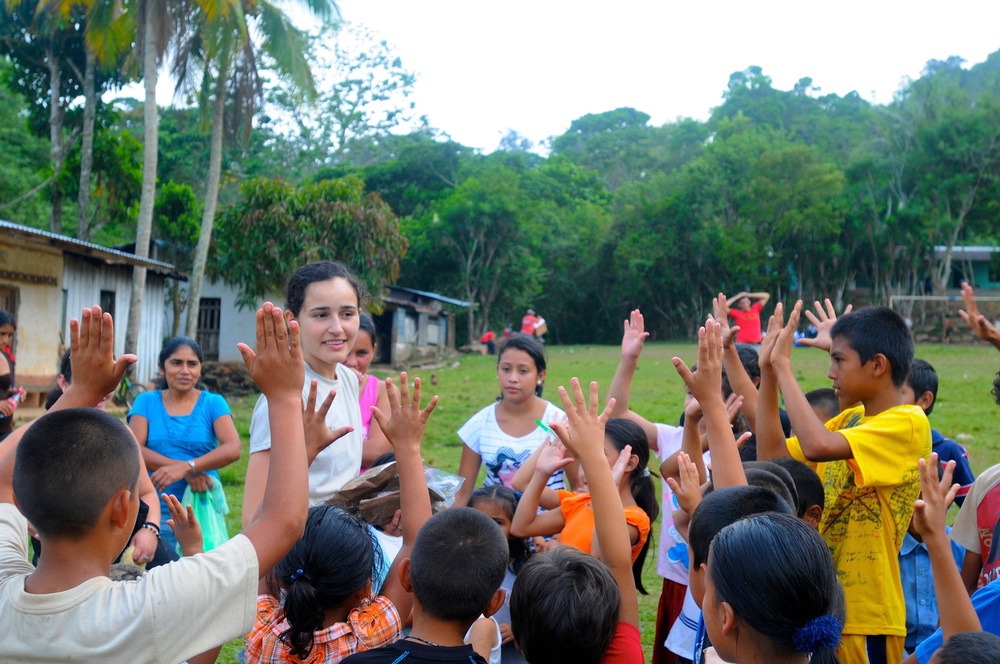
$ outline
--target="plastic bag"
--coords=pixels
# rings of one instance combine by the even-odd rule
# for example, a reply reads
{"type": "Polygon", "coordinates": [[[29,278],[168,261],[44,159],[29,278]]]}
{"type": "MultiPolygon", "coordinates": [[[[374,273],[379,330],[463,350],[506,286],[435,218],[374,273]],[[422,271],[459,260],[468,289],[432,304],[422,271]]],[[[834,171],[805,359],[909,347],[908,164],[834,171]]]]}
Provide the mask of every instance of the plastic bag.
{"type": "MultiPolygon", "coordinates": [[[[203,551],[207,552],[221,545],[229,539],[225,518],[228,513],[229,509],[221,483],[218,479],[213,478],[212,487],[208,492],[193,492],[190,486],[186,487],[183,497],[181,501],[184,506],[191,505],[195,516],[202,529],[203,541],[203,551]]],[[[183,555],[178,544],[177,551],[178,555],[183,555]]]]}
{"type": "MultiPolygon", "coordinates": [[[[382,527],[389,523],[400,506],[399,478],[394,461],[380,466],[369,468],[365,473],[349,482],[327,502],[332,505],[358,513],[369,524],[382,527]]],[[[432,505],[432,511],[435,513],[452,505],[454,498],[464,479],[456,475],[434,468],[425,466],[424,470],[432,505]]]]}

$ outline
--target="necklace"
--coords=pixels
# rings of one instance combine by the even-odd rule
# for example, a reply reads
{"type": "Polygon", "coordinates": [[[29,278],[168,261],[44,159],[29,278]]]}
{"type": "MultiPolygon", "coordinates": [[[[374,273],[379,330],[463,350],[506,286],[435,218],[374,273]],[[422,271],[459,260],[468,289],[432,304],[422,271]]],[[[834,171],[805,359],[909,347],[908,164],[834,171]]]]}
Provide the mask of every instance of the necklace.
{"type": "Polygon", "coordinates": [[[407,640],[411,640],[419,643],[434,647],[443,647],[438,644],[434,643],[411,634],[406,637],[407,640]]]}

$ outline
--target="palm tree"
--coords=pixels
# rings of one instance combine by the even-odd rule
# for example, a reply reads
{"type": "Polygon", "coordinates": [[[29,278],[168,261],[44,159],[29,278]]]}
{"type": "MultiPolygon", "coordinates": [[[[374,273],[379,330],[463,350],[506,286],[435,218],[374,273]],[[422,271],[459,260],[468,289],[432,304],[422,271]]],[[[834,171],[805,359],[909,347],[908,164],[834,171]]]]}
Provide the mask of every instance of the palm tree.
{"type": "MultiPolygon", "coordinates": [[[[149,256],[149,252],[155,195],[158,152],[158,112],[155,95],[158,63],[167,48],[173,23],[167,0],[142,0],[138,7],[139,19],[137,24],[143,26],[138,41],[138,51],[141,55],[145,95],[144,115],[143,164],[143,176],[136,236],[136,255],[145,258],[149,256]]],[[[134,353],[137,346],[138,334],[142,316],[142,307],[145,291],[146,269],[138,265],[134,267],[125,344],[126,353],[134,353]]]]}
{"type": "MultiPolygon", "coordinates": [[[[202,3],[194,15],[196,29],[188,31],[178,50],[174,73],[178,79],[178,87],[190,86],[197,81],[203,118],[211,108],[211,134],[209,167],[202,220],[188,292],[188,310],[185,328],[187,336],[196,337],[201,291],[218,199],[224,135],[235,135],[242,126],[244,138],[249,136],[253,118],[263,101],[263,87],[259,71],[261,56],[266,55],[279,76],[291,83],[309,99],[315,98],[315,86],[306,55],[309,44],[305,34],[294,26],[281,8],[268,0],[246,0],[243,4],[229,11],[219,8],[213,13],[202,3]]],[[[335,0],[306,0],[304,4],[315,17],[326,22],[340,15],[335,0]]]]}

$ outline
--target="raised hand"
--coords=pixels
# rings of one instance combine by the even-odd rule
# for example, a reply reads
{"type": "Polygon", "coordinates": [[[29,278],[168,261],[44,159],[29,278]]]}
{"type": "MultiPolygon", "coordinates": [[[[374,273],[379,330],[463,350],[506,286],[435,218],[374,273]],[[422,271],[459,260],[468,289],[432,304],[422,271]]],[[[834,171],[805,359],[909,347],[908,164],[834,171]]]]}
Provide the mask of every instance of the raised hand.
{"type": "Polygon", "coordinates": [[[336,429],[330,429],[326,423],[327,416],[336,396],[336,391],[332,390],[317,409],[317,380],[311,380],[310,388],[303,414],[303,423],[308,459],[310,463],[314,460],[316,456],[331,444],[354,430],[353,427],[347,426],[336,429]]]}
{"type": "Polygon", "coordinates": [[[790,314],[787,323],[778,332],[774,341],[773,346],[770,351],[770,362],[772,366],[777,362],[782,361],[790,361],[792,350],[795,344],[795,333],[797,329],[802,305],[802,301],[797,301],[790,314]]]}
{"type": "Polygon", "coordinates": [[[556,472],[571,464],[574,460],[570,457],[566,457],[566,449],[559,439],[543,445],[540,452],[535,468],[536,473],[542,475],[546,478],[550,477],[556,472]]]}
{"type": "MultiPolygon", "coordinates": [[[[830,299],[826,298],[822,305],[818,300],[814,302],[815,315],[806,308],[805,316],[818,330],[817,336],[811,339],[805,338],[800,340],[800,345],[814,347],[829,351],[832,343],[830,332],[837,320],[837,315],[830,299]]],[[[848,304],[842,315],[846,315],[852,311],[854,305],[848,304]]]]}
{"type": "Polygon", "coordinates": [[[293,320],[288,323],[287,331],[281,309],[268,302],[256,313],[256,351],[251,349],[247,344],[241,343],[237,346],[254,381],[268,399],[281,395],[289,395],[293,393],[300,396],[304,377],[304,360],[301,352],[298,322],[293,320]]]}
{"type": "Polygon", "coordinates": [[[734,341],[741,328],[737,326],[730,327],[729,322],[729,307],[727,299],[723,293],[719,293],[713,300],[713,319],[721,325],[724,347],[728,349],[734,341]]]}
{"type": "Polygon", "coordinates": [[[666,478],[667,482],[678,501],[679,508],[692,515],[702,498],[702,491],[698,469],[687,453],[679,452],[678,457],[679,480],[671,477],[666,478]]]}
{"type": "Polygon", "coordinates": [[[137,356],[130,354],[125,354],[115,361],[113,356],[114,340],[114,326],[111,314],[102,312],[99,306],[83,310],[80,320],[74,319],[70,320],[70,332],[71,366],[74,380],[67,391],[80,396],[88,405],[95,406],[119,385],[129,367],[137,361],[137,356]]]}
{"type": "Polygon", "coordinates": [[[951,483],[955,464],[954,459],[948,462],[940,479],[938,477],[938,453],[932,453],[929,460],[919,459],[919,477],[921,489],[921,497],[915,501],[913,523],[918,533],[925,539],[938,535],[946,535],[947,512],[961,485],[951,483]]]}
{"type": "Polygon", "coordinates": [[[166,522],[173,530],[178,543],[184,556],[190,556],[203,551],[203,536],[201,528],[195,516],[192,505],[183,506],[175,496],[166,494],[161,495],[166,504],[171,517],[166,522]]]}
{"type": "Polygon", "coordinates": [[[645,340],[649,337],[649,333],[644,330],[644,319],[639,309],[636,309],[631,312],[629,320],[624,321],[622,343],[622,357],[626,358],[638,359],[643,349],[645,340]]]}
{"type": "Polygon", "coordinates": [[[685,383],[692,394],[698,401],[704,409],[709,401],[722,400],[722,390],[723,344],[721,326],[718,322],[710,319],[706,321],[706,325],[699,329],[698,368],[696,372],[692,372],[684,362],[678,357],[674,357],[672,361],[677,372],[685,383]]]}
{"type": "Polygon", "coordinates": [[[403,372],[399,375],[400,388],[398,389],[390,377],[385,380],[390,406],[390,412],[388,417],[375,406],[372,410],[374,419],[398,454],[401,447],[414,447],[418,450],[428,418],[440,399],[435,395],[424,409],[420,409],[421,391],[421,378],[415,378],[412,400],[410,394],[407,373],[403,372]]]}
{"type": "Polygon", "coordinates": [[[962,295],[966,308],[958,312],[961,318],[965,321],[976,336],[980,339],[991,343],[1000,350],[1000,331],[988,320],[986,316],[980,313],[975,298],[973,288],[966,282],[962,282],[962,295]]]}
{"type": "Polygon", "coordinates": [[[569,425],[567,426],[561,422],[554,422],[550,427],[557,434],[565,447],[574,457],[579,458],[586,454],[603,453],[605,425],[614,406],[614,399],[610,399],[602,412],[598,415],[598,387],[596,382],[590,382],[589,406],[585,399],[578,378],[573,378],[570,383],[573,394],[572,402],[566,388],[561,385],[558,389],[569,425]]]}
{"type": "Polygon", "coordinates": [[[612,468],[612,476],[616,485],[620,485],[624,476],[627,467],[632,455],[632,449],[630,445],[626,445],[620,452],[618,458],[612,468]]]}

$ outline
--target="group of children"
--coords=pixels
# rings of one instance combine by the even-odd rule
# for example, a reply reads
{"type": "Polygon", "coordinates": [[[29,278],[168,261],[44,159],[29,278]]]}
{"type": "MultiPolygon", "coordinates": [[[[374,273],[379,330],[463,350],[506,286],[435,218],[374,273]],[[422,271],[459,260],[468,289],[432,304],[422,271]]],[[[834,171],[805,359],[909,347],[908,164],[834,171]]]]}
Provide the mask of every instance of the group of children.
{"type": "MultiPolygon", "coordinates": [[[[13,432],[0,449],[0,660],[211,661],[220,645],[242,636],[246,662],[643,662],[637,599],[652,526],[661,511],[648,461],[655,451],[664,478],[658,568],[664,578],[653,661],[900,663],[909,651],[913,661],[1000,661],[996,620],[998,557],[992,549],[1000,498],[1000,471],[993,468],[974,482],[963,449],[928,427],[938,385],[931,366],[913,360],[913,338],[899,314],[873,306],[837,318],[830,306],[807,314],[820,332],[812,344],[830,351],[833,392],[802,393],[790,360],[801,304],[785,319],[779,303],[757,354],[736,346],[724,295],[700,333],[696,367],[672,360],[688,391],[681,427],[651,423],[629,408],[630,384],[647,336],[638,310],[626,321],[620,366],[601,410],[597,383],[557,388],[562,408],[541,399],[545,373],[544,348],[531,337],[514,336],[498,349],[499,398],[461,428],[463,485],[453,507],[433,516],[421,455],[422,436],[438,397],[421,407],[421,382],[405,375],[370,388],[364,368],[344,363],[359,334],[361,291],[349,273],[337,264],[313,264],[298,271],[289,285],[288,312],[268,304],[257,312],[256,348],[239,347],[262,396],[255,409],[241,534],[203,553],[198,523],[174,498],[164,497],[183,557],[127,581],[110,581],[109,567],[129,542],[136,518],[141,467],[136,442],[123,423],[93,407],[115,387],[135,356],[113,357],[112,317],[95,306],[71,323],[72,382],[43,417],[13,432]],[[399,475],[401,548],[389,561],[369,525],[350,512],[327,504],[332,492],[389,445],[399,475]],[[915,643],[906,641],[912,622],[928,627],[928,613],[911,611],[902,572],[913,552],[927,554],[942,628],[915,643]],[[945,523],[948,503],[957,495],[966,497],[952,536],[967,550],[960,571],[945,523]],[[28,523],[44,545],[36,566],[28,562],[28,523]],[[371,423],[356,416],[365,397],[371,423]],[[485,463],[486,485],[474,484],[485,463]]],[[[1000,334],[976,311],[970,288],[965,318],[980,337],[1000,346],[1000,334]]]]}

